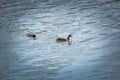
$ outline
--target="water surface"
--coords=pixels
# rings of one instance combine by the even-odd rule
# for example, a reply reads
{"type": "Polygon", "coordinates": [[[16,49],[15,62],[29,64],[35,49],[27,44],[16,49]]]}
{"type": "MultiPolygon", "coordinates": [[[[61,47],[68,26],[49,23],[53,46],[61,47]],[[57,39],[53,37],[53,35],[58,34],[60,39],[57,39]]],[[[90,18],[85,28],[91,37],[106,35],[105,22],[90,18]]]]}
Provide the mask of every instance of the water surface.
{"type": "Polygon", "coordinates": [[[120,1],[118,0],[23,0],[25,1],[19,0],[1,0],[0,3],[0,43],[0,80],[116,80],[120,79],[120,50],[120,1]],[[67,37],[68,34],[73,34],[71,39],[72,43],[70,46],[66,43],[56,43],[55,40],[58,36],[67,37]],[[33,32],[37,34],[37,39],[33,40],[27,37],[26,34],[28,32],[33,32]]]}

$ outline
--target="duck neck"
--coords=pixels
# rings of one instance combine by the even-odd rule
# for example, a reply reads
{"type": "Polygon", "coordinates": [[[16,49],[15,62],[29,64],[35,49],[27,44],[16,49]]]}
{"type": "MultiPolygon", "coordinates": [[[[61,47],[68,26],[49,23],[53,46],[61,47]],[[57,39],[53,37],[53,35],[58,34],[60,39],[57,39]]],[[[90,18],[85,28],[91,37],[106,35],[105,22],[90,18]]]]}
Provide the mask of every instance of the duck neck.
{"type": "Polygon", "coordinates": [[[67,38],[67,41],[69,41],[70,37],[69,35],[67,38]]]}

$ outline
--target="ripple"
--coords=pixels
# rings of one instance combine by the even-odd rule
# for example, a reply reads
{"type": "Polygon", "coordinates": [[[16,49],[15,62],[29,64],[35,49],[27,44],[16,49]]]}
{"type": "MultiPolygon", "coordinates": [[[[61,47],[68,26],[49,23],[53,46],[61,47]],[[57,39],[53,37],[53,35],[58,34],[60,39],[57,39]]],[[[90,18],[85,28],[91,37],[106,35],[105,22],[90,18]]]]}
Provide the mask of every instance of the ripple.
{"type": "Polygon", "coordinates": [[[20,1],[16,0],[12,1],[5,0],[0,2],[0,10],[1,8],[0,15],[0,32],[1,36],[0,43],[0,53],[1,51],[0,60],[0,64],[2,64],[0,67],[1,73],[2,75],[0,76],[2,80],[8,80],[8,79],[12,80],[16,79],[19,80],[38,80],[42,79],[45,80],[76,80],[80,79],[85,80],[90,80],[103,79],[114,80],[110,77],[117,77],[119,80],[119,69],[117,68],[119,63],[119,54],[118,56],[120,46],[119,41],[119,35],[120,31],[119,24],[119,0],[109,0],[111,1],[103,0],[98,1],[92,0],[86,0],[88,1],[82,0],[81,1],[75,0],[45,0],[37,1],[39,0],[20,1]],[[58,36],[67,38],[68,34],[72,34],[72,38],[70,39],[72,43],[70,46],[66,43],[68,42],[59,44],[55,41],[58,36]],[[27,37],[26,34],[28,32],[34,32],[37,36],[36,40],[33,40],[27,37]]]}

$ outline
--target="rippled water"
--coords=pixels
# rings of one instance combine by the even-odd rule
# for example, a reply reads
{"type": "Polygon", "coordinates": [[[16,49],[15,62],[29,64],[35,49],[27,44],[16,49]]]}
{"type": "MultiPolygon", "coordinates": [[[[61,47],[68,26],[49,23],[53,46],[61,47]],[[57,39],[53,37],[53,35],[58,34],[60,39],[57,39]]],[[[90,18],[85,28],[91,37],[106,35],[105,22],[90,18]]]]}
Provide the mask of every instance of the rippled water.
{"type": "Polygon", "coordinates": [[[0,3],[0,43],[0,80],[119,80],[120,78],[120,20],[120,0],[5,0],[1,0],[0,3]],[[55,41],[58,36],[66,37],[68,34],[72,34],[71,40],[73,44],[69,45],[66,43],[56,43],[55,41]],[[37,39],[33,40],[27,37],[26,34],[28,32],[33,32],[37,34],[37,39]]]}

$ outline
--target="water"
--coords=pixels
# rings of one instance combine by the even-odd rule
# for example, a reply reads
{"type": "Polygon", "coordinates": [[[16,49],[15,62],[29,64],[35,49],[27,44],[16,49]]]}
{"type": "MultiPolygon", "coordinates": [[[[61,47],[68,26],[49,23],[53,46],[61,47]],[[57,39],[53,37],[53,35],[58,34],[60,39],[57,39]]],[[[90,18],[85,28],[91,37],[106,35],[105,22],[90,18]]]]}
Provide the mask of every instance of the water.
{"type": "Polygon", "coordinates": [[[0,80],[120,80],[120,53],[120,42],[119,44],[120,38],[120,0],[22,0],[1,0],[0,3],[0,61],[0,80]],[[72,43],[70,46],[66,43],[56,43],[55,41],[58,36],[65,37],[72,32],[72,37],[71,39],[72,43]],[[33,40],[27,37],[26,34],[28,32],[33,32],[37,34],[37,39],[33,40]]]}

